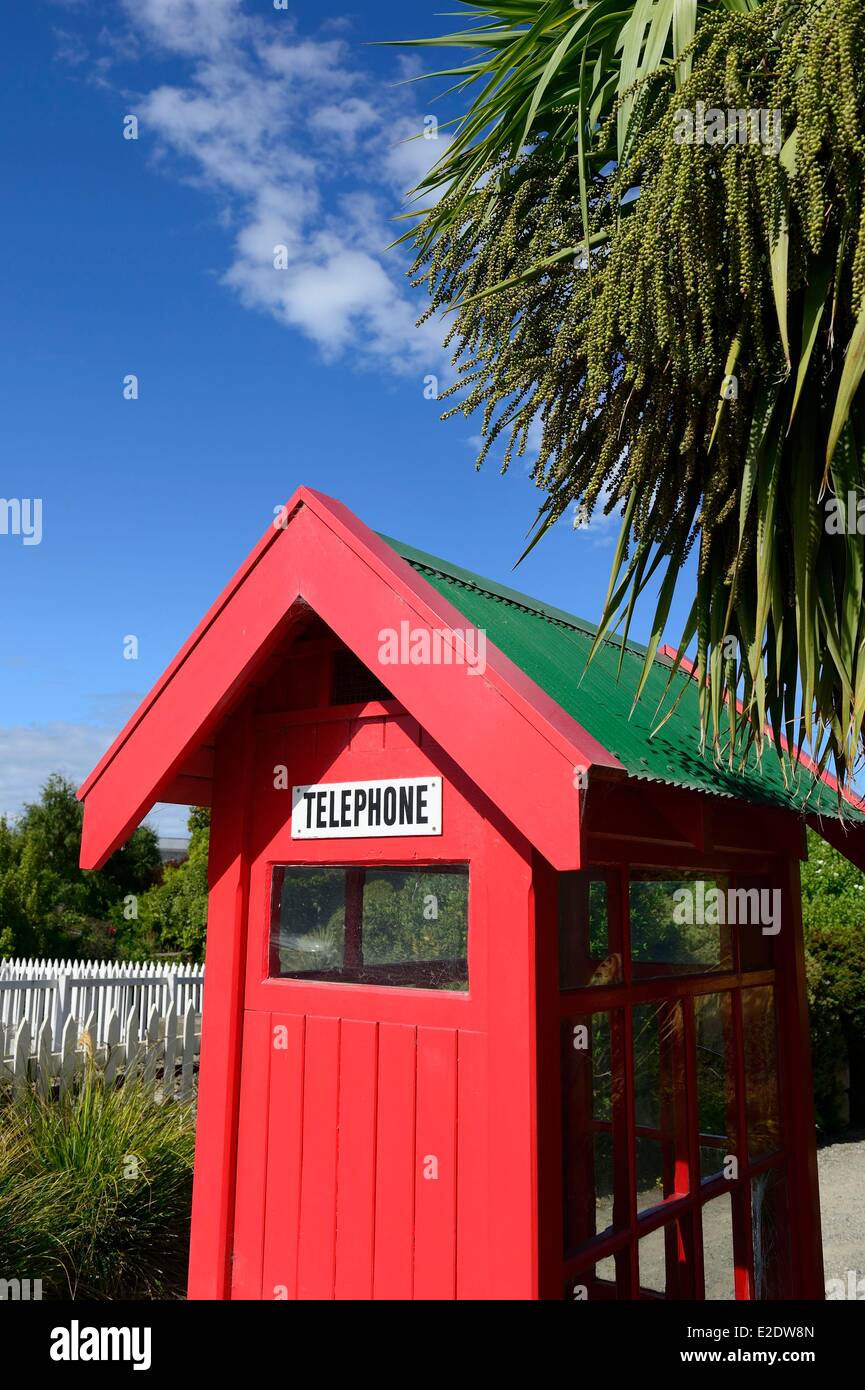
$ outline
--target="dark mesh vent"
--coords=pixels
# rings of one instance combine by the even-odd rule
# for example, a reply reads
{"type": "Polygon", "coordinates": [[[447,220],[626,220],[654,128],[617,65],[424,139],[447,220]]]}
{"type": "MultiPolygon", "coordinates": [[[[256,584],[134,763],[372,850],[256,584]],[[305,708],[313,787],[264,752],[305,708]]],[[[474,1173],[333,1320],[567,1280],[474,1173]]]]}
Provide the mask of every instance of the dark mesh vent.
{"type": "Polygon", "coordinates": [[[371,701],[380,701],[392,699],[392,695],[376,676],[351,651],[344,650],[334,653],[332,672],[331,703],[335,705],[352,704],[361,704],[371,701]]]}

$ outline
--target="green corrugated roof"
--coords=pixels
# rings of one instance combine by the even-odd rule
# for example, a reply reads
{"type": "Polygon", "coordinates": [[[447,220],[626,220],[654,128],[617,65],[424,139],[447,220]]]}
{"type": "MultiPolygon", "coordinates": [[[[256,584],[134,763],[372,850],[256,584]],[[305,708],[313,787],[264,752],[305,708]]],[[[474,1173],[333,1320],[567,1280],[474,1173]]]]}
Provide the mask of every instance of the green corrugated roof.
{"type": "MultiPolygon", "coordinates": [[[[696,684],[680,672],[674,679],[674,690],[664,703],[665,711],[685,687],[673,714],[653,736],[657,708],[667,689],[671,665],[666,658],[656,657],[639,704],[631,711],[643,665],[646,648],[629,640],[625,647],[621,675],[616,675],[623,644],[614,638],[604,643],[589,666],[586,661],[596,629],[588,622],[385,536],[381,537],[409,563],[557,703],[623,764],[630,776],[690,789],[741,798],[757,803],[838,816],[837,795],[833,788],[800,768],[790,786],[786,785],[780,762],[771,748],[766,751],[759,767],[755,755],[741,773],[715,763],[710,754],[701,755],[699,744],[700,722],[696,684]]],[[[846,806],[844,815],[859,820],[864,817],[846,806]]]]}

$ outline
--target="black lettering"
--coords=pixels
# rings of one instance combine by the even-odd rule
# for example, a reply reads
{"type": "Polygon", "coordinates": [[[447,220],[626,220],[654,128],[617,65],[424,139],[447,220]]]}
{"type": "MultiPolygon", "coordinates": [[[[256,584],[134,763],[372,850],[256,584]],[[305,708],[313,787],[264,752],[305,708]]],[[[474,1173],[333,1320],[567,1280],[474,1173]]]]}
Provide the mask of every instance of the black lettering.
{"type": "Polygon", "coordinates": [[[426,825],[429,821],[429,817],[427,813],[427,802],[428,788],[425,784],[417,787],[416,818],[418,825],[426,825]]]}
{"type": "Polygon", "coordinates": [[[378,825],[380,818],[381,792],[380,788],[371,788],[369,794],[369,804],[368,823],[370,827],[378,825]]]}
{"type": "Polygon", "coordinates": [[[384,823],[389,826],[394,824],[396,820],[397,808],[396,788],[389,786],[384,789],[383,808],[383,813],[384,823]]]}
{"type": "Polygon", "coordinates": [[[329,791],[329,812],[328,827],[332,828],[337,825],[336,808],[336,794],[334,790],[329,791]]]}
{"type": "Polygon", "coordinates": [[[311,804],[316,794],[312,791],[306,791],[303,795],[303,800],[306,804],[306,822],[305,829],[312,829],[312,806],[311,804]]]}
{"type": "Polygon", "coordinates": [[[340,825],[343,829],[350,827],[352,823],[350,813],[351,789],[345,787],[341,794],[341,804],[340,825]]]}
{"type": "Polygon", "coordinates": [[[326,815],[326,793],[320,790],[316,795],[316,825],[318,829],[324,829],[326,826],[325,813],[326,815]]]}
{"type": "Polygon", "coordinates": [[[365,810],[367,801],[367,793],[365,789],[357,789],[355,793],[354,824],[356,827],[360,824],[362,813],[365,810]]]}
{"type": "Polygon", "coordinates": [[[412,826],[413,822],[414,787],[410,786],[401,786],[399,790],[399,821],[400,825],[412,826]]]}

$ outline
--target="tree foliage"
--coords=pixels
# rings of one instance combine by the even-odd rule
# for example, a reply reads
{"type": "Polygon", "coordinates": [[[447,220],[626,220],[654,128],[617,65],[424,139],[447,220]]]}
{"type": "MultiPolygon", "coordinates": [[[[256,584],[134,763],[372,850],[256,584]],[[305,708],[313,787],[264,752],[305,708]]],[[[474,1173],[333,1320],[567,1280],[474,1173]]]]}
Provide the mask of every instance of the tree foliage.
{"type": "Polygon", "coordinates": [[[450,147],[420,187],[429,204],[412,233],[415,281],[430,293],[429,314],[448,309],[458,375],[449,412],[482,413],[481,463],[493,445],[504,445],[504,468],[540,432],[533,478],[545,494],[532,543],[573,504],[623,515],[599,637],[631,623],[636,601],[653,581],[658,589],[645,676],[694,549],[697,575],[680,651],[695,643],[705,742],[733,766],[763,750],[766,727],[809,749],[844,782],[861,753],[865,702],[864,539],[856,528],[856,500],[865,497],[865,423],[861,382],[865,361],[865,77],[861,54],[865,0],[627,0],[592,0],[577,10],[569,0],[462,0],[476,23],[440,42],[470,50],[471,61],[450,71],[469,104],[450,147]]]}
{"type": "Polygon", "coordinates": [[[819,1123],[826,1130],[838,1129],[840,1122],[839,1069],[845,1058],[849,1058],[851,1070],[851,1107],[855,1121],[865,1117],[865,878],[850,863],[813,833],[809,833],[809,858],[802,868],[802,895],[816,1103],[819,1123]]]}
{"type": "Polygon", "coordinates": [[[203,961],[207,920],[208,866],[210,811],[204,808],[192,808],[187,822],[191,835],[187,857],[181,864],[167,865],[161,880],[140,897],[136,904],[136,915],[130,919],[116,908],[113,916],[118,926],[118,938],[123,952],[128,955],[177,954],[196,961],[203,961]]]}
{"type": "Polygon", "coordinates": [[[56,773],[48,778],[38,801],[28,805],[14,823],[0,817],[0,956],[95,957],[114,954],[113,931],[110,922],[112,906],[126,895],[144,892],[152,883],[160,865],[155,832],[141,826],[99,872],[82,870],[78,867],[83,811],[71,782],[56,773]]]}

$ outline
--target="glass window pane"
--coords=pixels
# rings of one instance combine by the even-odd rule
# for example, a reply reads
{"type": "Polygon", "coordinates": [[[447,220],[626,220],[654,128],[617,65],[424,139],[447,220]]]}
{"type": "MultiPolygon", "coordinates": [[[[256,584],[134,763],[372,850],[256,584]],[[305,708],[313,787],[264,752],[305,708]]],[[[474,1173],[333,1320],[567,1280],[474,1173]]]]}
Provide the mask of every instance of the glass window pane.
{"type": "Polygon", "coordinates": [[[638,1245],[639,1269],[639,1281],[641,1289],[667,1295],[667,1228],[662,1227],[639,1240],[638,1245]]]}
{"type": "Polygon", "coordinates": [[[733,1242],[732,1204],[730,1194],[727,1193],[705,1204],[702,1214],[703,1250],[705,1297],[706,1301],[735,1300],[735,1262],[733,1242]]]}
{"type": "Polygon", "coordinates": [[[753,1178],[751,1182],[752,1233],[754,1260],[754,1299],[759,1300],[776,1300],[789,1298],[791,1289],[791,1258],[785,1174],[782,1169],[772,1169],[753,1178]]]}
{"type": "Polygon", "coordinates": [[[746,922],[738,930],[741,969],[746,972],[772,969],[774,964],[774,944],[778,933],[773,934],[774,927],[780,924],[781,903],[779,890],[773,888],[769,877],[736,875],[736,886],[740,893],[744,890],[748,899],[748,909],[745,914],[746,922]]]}
{"type": "Polygon", "coordinates": [[[568,1281],[565,1290],[565,1301],[589,1301],[614,1300],[618,1297],[617,1288],[617,1263],[623,1256],[609,1256],[568,1281]]]}
{"type": "Polygon", "coordinates": [[[637,1136],[635,1141],[637,1181],[636,1206],[638,1211],[643,1211],[663,1201],[666,1194],[665,1189],[664,1156],[662,1146],[658,1140],[637,1136]]]}
{"type": "Polygon", "coordinates": [[[752,1160],[776,1152],[781,1145],[777,1072],[774,989],[770,986],[761,986],[742,990],[745,1075],[745,1090],[749,1154],[752,1160]]]}
{"type": "Polygon", "coordinates": [[[687,1191],[689,1187],[686,1150],[683,1048],[683,1015],[680,1001],[665,1001],[635,1006],[632,1011],[634,1074],[634,1116],[636,1128],[637,1208],[642,1210],[676,1191],[687,1191]]]}
{"type": "Polygon", "coordinates": [[[270,949],[270,976],[312,979],[361,984],[461,990],[467,990],[468,871],[465,865],[410,868],[369,868],[350,866],[278,866],[273,873],[270,949]]]}
{"type": "Polygon", "coordinates": [[[727,924],[727,903],[726,880],[677,876],[657,876],[645,873],[631,879],[629,894],[631,953],[635,979],[729,970],[732,965],[730,928],[727,924]]]}
{"type": "Polygon", "coordinates": [[[641,1292],[664,1296],[667,1300],[681,1300],[694,1298],[693,1280],[692,1229],[690,1217],[686,1214],[669,1220],[663,1226],[638,1240],[639,1282],[641,1292]]]}
{"type": "Polygon", "coordinates": [[[731,1134],[734,1101],[731,1068],[731,996],[725,992],[694,996],[696,1059],[701,1176],[707,1177],[721,1172],[732,1147],[731,1134]]]}
{"type": "Polygon", "coordinates": [[[621,953],[615,946],[609,891],[606,876],[598,870],[564,872],[559,875],[559,955],[560,989],[568,990],[591,986],[596,987],[621,983],[621,953]]]}
{"type": "Polygon", "coordinates": [[[596,1234],[614,1224],[615,1171],[614,1164],[614,1094],[621,1092],[614,1079],[620,1068],[614,1065],[610,1014],[603,1012],[592,1015],[575,1016],[562,1020],[561,1053],[563,1120],[563,1161],[564,1235],[566,1252],[573,1253],[596,1234]]]}

